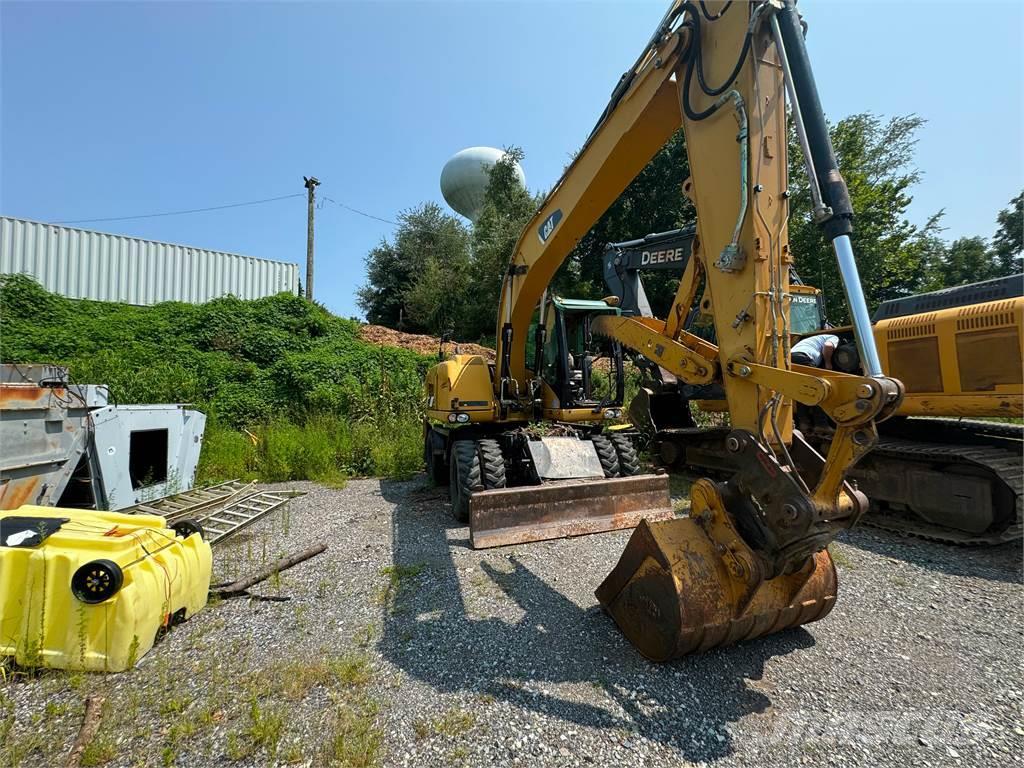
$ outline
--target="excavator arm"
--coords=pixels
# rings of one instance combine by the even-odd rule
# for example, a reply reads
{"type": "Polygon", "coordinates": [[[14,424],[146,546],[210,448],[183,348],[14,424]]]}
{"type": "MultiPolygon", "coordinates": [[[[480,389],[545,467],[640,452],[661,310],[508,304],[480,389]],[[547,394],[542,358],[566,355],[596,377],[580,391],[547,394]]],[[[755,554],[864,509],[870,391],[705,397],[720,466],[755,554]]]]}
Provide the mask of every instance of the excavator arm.
{"type": "Polygon", "coordinates": [[[678,128],[683,127],[692,175],[682,191],[696,204],[698,223],[691,256],[666,319],[611,316],[595,318],[593,330],[621,342],[690,384],[720,383],[724,387],[732,428],[725,442],[739,471],[724,485],[701,479],[693,486],[690,518],[639,525],[619,563],[598,590],[599,599],[633,643],[649,658],[664,659],[811,621],[826,614],[835,600],[836,576],[825,546],[866,512],[867,499],[845,482],[846,473],[877,441],[876,423],[894,413],[903,394],[899,382],[882,374],[849,237],[854,214],[830,142],[807,57],[800,20],[792,1],[694,2],[676,0],[634,66],[622,78],[591,137],[521,236],[504,283],[498,324],[499,400],[509,410],[525,409],[525,339],[532,314],[557,269],[580,238],[678,128]],[[858,376],[793,365],[790,360],[789,274],[793,259],[788,242],[787,97],[807,163],[816,220],[834,245],[865,373],[858,376]],[[820,406],[837,425],[828,455],[822,458],[792,430],[792,402],[820,406]],[[684,331],[685,320],[702,285],[701,310],[715,318],[717,346],[684,331]]]}
{"type": "Polygon", "coordinates": [[[503,411],[529,411],[530,405],[526,349],[532,316],[556,272],[578,242],[681,125],[676,73],[682,63],[688,32],[677,27],[683,10],[677,4],[667,13],[633,67],[623,75],[589,139],[522,232],[502,284],[496,333],[499,375],[496,379],[496,393],[503,411]]]}

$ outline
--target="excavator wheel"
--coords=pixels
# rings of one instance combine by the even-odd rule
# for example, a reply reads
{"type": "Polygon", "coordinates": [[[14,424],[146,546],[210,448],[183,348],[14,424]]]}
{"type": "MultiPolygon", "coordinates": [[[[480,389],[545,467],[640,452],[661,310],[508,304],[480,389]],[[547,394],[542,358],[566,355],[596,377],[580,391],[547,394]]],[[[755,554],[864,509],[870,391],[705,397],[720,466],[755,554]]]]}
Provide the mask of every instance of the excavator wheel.
{"type": "Polygon", "coordinates": [[[606,435],[598,434],[592,436],[591,440],[597,453],[606,478],[615,478],[620,476],[620,468],[619,457],[614,444],[606,435]]]}
{"type": "Polygon", "coordinates": [[[617,565],[595,593],[628,640],[648,659],[659,662],[762,636],[824,618],[836,601],[837,580],[834,566],[827,550],[813,555],[796,572],[769,579],[763,578],[759,558],[741,539],[726,512],[718,488],[704,478],[693,485],[691,517],[657,522],[642,521],[633,533],[617,565]]]}
{"type": "Polygon", "coordinates": [[[617,455],[619,466],[619,476],[625,477],[637,475],[641,473],[641,469],[640,460],[635,446],[631,438],[626,435],[618,434],[614,434],[609,437],[615,449],[617,455]]]}
{"type": "Polygon", "coordinates": [[[454,442],[451,450],[449,484],[449,491],[453,516],[461,524],[469,521],[469,499],[472,492],[483,489],[480,461],[476,442],[472,440],[460,440],[454,442]]]}
{"type": "Polygon", "coordinates": [[[504,459],[499,442],[493,439],[482,439],[477,441],[478,454],[483,485],[484,489],[489,490],[506,487],[506,471],[504,459]]]}

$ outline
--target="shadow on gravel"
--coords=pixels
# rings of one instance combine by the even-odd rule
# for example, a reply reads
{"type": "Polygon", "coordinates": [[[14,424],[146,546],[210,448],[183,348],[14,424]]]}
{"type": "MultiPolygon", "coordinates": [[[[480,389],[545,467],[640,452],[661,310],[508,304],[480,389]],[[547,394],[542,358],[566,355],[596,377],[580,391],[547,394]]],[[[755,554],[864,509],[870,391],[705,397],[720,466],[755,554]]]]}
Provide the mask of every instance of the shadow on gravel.
{"type": "MultiPolygon", "coordinates": [[[[623,739],[634,733],[676,749],[690,761],[715,760],[734,753],[728,725],[750,714],[770,711],[772,701],[748,682],[761,679],[767,659],[814,645],[814,638],[802,627],[736,647],[657,666],[643,659],[620,634],[612,621],[596,606],[584,611],[513,557],[500,560],[501,569],[480,558],[479,571],[463,578],[463,587],[504,593],[523,612],[518,621],[468,616],[450,548],[469,544],[447,535],[457,524],[448,516],[443,492],[382,480],[382,497],[396,505],[393,518],[394,565],[428,568],[429,577],[419,581],[414,594],[388,614],[379,648],[386,658],[413,677],[441,691],[486,695],[575,725],[623,730],[623,739]]],[[[605,574],[593,574],[595,586],[605,574]]]]}
{"type": "Polygon", "coordinates": [[[896,533],[868,527],[859,527],[842,535],[840,541],[851,546],[883,556],[904,561],[920,567],[956,576],[1014,583],[1022,583],[1024,565],[1024,552],[1019,541],[987,547],[967,547],[928,541],[902,536],[896,533]]]}

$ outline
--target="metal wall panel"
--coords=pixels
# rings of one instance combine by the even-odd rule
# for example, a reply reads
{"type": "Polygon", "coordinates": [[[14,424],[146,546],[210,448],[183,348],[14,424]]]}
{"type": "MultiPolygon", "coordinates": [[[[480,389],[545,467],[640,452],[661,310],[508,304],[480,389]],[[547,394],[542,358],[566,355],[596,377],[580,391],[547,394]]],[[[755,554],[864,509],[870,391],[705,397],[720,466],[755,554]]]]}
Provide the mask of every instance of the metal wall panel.
{"type": "Polygon", "coordinates": [[[204,249],[0,216],[0,274],[22,273],[34,277],[48,290],[68,297],[148,305],[169,300],[200,303],[229,294],[245,299],[255,299],[285,291],[295,294],[298,289],[298,266],[294,264],[204,249]]]}

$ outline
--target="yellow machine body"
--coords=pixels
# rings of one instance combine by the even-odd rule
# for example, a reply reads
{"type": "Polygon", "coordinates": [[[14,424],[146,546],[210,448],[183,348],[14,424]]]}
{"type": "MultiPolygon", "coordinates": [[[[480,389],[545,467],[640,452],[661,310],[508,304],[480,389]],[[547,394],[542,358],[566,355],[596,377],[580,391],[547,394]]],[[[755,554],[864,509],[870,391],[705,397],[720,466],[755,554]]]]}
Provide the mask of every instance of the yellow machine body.
{"type": "Polygon", "coordinates": [[[909,416],[1024,417],[1024,335],[1024,298],[1018,297],[879,321],[873,328],[885,371],[904,382],[907,391],[898,413],[909,416]]]}
{"type": "MultiPolygon", "coordinates": [[[[507,413],[504,419],[499,418],[499,403],[495,400],[489,362],[482,356],[457,354],[432,366],[426,374],[427,418],[436,422],[453,424],[484,423],[503,421],[515,425],[529,420],[530,413],[526,411],[514,411],[507,413]]],[[[608,408],[564,408],[560,406],[557,395],[546,383],[541,382],[542,419],[569,423],[602,421],[608,408]]]]}
{"type": "Polygon", "coordinates": [[[449,423],[491,422],[496,419],[497,410],[489,364],[483,356],[470,354],[457,354],[436,364],[429,369],[426,376],[427,414],[429,419],[440,422],[449,423]]]}
{"type": "Polygon", "coordinates": [[[6,513],[4,517],[67,519],[60,528],[34,546],[6,546],[0,541],[0,655],[14,657],[18,665],[114,672],[128,669],[152,647],[159,633],[174,621],[190,617],[206,605],[211,575],[211,548],[198,532],[182,538],[159,517],[47,507],[24,506],[6,513]],[[88,577],[88,564],[100,561],[115,563],[123,578],[121,585],[108,599],[90,604],[76,597],[71,584],[80,570],[88,577]]]}
{"type": "MultiPolygon", "coordinates": [[[[612,313],[594,315],[588,330],[646,358],[687,386],[720,386],[732,424],[726,443],[739,472],[725,484],[702,481],[693,487],[690,518],[642,523],[596,596],[625,634],[648,658],[663,660],[822,618],[836,600],[836,578],[826,546],[866,512],[868,500],[845,480],[849,471],[879,441],[876,425],[898,409],[903,386],[883,373],[877,360],[850,238],[852,212],[810,71],[800,21],[793,2],[690,2],[675,0],[633,66],[622,76],[596,127],[519,237],[502,283],[498,311],[494,396],[501,416],[535,411],[537,371],[530,366],[531,328],[560,266],[605,211],[680,127],[684,132],[691,176],[681,190],[697,210],[696,235],[671,308],[663,320],[612,313]],[[788,135],[785,82],[801,94],[805,109],[799,117],[819,206],[815,218],[834,247],[863,350],[871,360],[867,377],[791,364],[792,302],[810,295],[790,286],[788,135]],[[826,454],[816,453],[793,429],[794,402],[820,407],[837,426],[826,454]],[[717,344],[710,344],[685,329],[699,291],[700,312],[713,318],[717,344]]],[[[467,477],[471,483],[493,466],[496,440],[481,439],[477,448],[457,444],[467,477]]]]}

